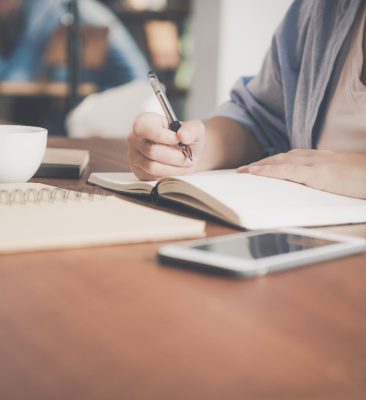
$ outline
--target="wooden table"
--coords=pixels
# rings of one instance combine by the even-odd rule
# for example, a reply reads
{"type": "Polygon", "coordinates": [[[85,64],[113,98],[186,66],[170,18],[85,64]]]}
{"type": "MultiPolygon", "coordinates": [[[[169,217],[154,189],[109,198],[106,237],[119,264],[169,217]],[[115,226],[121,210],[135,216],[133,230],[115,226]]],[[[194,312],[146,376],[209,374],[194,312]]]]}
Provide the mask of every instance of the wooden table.
{"type": "MultiPolygon", "coordinates": [[[[366,253],[297,270],[249,280],[236,279],[163,266],[156,261],[156,252],[160,244],[139,244],[133,245],[0,256],[0,399],[22,399],[292,399],[366,399],[366,253]]],[[[117,141],[52,139],[50,145],[91,149],[91,171],[109,171],[127,169],[125,145],[117,141]]],[[[208,221],[207,233],[211,235],[226,233],[232,230],[208,221]]],[[[71,181],[53,180],[52,184],[70,185],[71,181]]],[[[81,180],[73,183],[82,187],[88,171],[81,180]]]]}

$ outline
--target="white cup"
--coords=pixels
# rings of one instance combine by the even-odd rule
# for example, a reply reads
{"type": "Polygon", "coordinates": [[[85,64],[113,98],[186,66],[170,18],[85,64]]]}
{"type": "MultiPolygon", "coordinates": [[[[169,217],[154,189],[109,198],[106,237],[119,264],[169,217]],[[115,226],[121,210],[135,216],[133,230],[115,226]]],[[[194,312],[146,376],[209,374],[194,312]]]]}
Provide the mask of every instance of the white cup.
{"type": "Polygon", "coordinates": [[[43,159],[47,145],[47,130],[42,128],[25,126],[7,125],[0,125],[0,183],[23,183],[31,179],[38,169],[43,159]]]}

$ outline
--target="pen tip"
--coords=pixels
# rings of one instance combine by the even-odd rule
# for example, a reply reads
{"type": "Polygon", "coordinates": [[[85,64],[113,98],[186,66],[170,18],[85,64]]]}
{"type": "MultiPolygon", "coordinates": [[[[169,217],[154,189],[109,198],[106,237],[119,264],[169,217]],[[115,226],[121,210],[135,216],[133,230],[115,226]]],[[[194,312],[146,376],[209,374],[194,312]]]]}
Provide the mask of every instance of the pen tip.
{"type": "Polygon", "coordinates": [[[188,146],[185,147],[186,155],[191,160],[189,161],[193,161],[192,151],[190,147],[188,146]]]}

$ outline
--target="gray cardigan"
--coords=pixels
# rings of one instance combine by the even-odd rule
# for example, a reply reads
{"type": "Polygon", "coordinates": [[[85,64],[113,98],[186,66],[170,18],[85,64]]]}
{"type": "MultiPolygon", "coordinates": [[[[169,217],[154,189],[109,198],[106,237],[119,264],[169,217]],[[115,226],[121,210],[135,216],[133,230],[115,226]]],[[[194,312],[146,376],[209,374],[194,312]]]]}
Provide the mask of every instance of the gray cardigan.
{"type": "Polygon", "coordinates": [[[242,77],[238,80],[231,92],[231,100],[219,107],[213,115],[232,118],[254,135],[263,148],[263,157],[280,152],[285,152],[293,148],[302,148],[306,149],[315,147],[317,142],[328,103],[335,88],[341,69],[354,36],[361,21],[366,0],[295,0],[274,35],[270,49],[267,54],[260,72],[255,78],[242,77]]]}

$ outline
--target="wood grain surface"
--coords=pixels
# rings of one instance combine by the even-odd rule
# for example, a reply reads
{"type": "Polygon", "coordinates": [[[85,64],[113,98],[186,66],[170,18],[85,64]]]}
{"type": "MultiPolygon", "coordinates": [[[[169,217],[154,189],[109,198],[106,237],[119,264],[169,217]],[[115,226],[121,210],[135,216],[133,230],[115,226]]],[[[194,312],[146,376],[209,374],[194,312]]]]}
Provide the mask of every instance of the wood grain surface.
{"type": "MultiPolygon", "coordinates": [[[[237,279],[160,265],[155,256],[160,244],[154,243],[0,256],[0,399],[282,399],[366,399],[366,254],[346,258],[250,280],[237,279]]],[[[96,139],[81,141],[54,138],[49,141],[52,146],[91,149],[91,164],[80,181],[38,179],[38,181],[63,186],[83,187],[90,171],[127,171],[125,142],[96,139]]],[[[229,228],[209,220],[207,230],[209,236],[233,231],[229,228]]]]}

